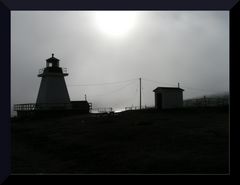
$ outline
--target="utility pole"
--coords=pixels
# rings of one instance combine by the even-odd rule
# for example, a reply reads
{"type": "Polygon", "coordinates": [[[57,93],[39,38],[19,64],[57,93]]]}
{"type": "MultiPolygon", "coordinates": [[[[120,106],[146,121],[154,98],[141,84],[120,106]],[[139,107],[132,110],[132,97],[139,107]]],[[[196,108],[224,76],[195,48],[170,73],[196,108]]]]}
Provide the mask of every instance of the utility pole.
{"type": "Polygon", "coordinates": [[[139,78],[140,86],[140,111],[141,109],[141,78],[139,78]]]}
{"type": "Polygon", "coordinates": [[[180,83],[178,81],[178,88],[180,88],[180,83]]]}
{"type": "Polygon", "coordinates": [[[85,101],[87,101],[87,97],[85,93],[85,101]]]}

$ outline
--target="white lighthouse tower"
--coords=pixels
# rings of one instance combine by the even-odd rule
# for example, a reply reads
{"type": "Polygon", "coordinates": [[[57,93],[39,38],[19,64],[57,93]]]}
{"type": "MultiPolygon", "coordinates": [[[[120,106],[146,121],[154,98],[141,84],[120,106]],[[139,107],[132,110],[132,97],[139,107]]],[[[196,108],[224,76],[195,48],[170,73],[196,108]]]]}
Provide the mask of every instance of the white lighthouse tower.
{"type": "Polygon", "coordinates": [[[68,92],[65,81],[64,77],[68,75],[68,74],[64,68],[64,70],[60,67],[59,66],[59,59],[55,58],[53,53],[52,57],[46,60],[46,66],[45,68],[40,70],[38,77],[42,77],[41,82],[37,98],[36,105],[40,108],[50,109],[57,108],[70,108],[71,106],[70,98],[68,92]]]}

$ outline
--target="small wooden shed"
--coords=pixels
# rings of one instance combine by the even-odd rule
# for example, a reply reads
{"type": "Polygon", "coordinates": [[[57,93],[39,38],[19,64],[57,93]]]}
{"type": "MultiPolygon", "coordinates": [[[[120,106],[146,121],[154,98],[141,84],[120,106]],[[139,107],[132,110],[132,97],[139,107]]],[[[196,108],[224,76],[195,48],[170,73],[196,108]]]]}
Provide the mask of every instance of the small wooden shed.
{"type": "Polygon", "coordinates": [[[160,109],[164,109],[179,108],[183,106],[183,92],[184,90],[178,87],[158,87],[152,91],[155,93],[155,108],[160,109]]]}

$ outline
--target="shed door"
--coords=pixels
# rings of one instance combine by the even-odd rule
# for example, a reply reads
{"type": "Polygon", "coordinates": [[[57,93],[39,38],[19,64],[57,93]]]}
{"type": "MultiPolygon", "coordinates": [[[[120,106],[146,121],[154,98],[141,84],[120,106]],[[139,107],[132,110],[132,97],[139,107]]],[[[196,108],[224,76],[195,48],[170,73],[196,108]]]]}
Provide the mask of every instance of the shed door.
{"type": "Polygon", "coordinates": [[[161,93],[157,93],[156,100],[156,105],[158,109],[162,109],[162,94],[161,93]]]}

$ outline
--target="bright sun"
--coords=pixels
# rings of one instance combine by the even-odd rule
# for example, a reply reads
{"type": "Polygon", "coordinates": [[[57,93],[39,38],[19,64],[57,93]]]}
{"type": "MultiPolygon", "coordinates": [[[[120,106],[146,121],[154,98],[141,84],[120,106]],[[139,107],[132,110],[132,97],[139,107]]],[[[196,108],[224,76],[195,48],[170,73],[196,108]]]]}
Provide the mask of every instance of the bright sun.
{"type": "Polygon", "coordinates": [[[100,12],[96,12],[96,21],[99,29],[104,33],[110,36],[116,37],[120,37],[124,36],[133,28],[136,21],[136,14],[135,12],[125,11],[98,11],[100,12]]]}

